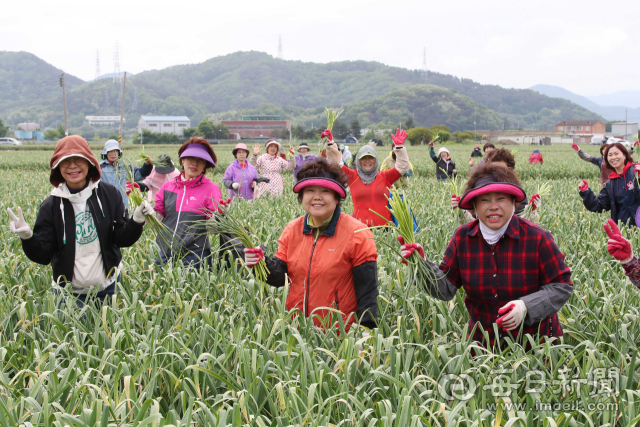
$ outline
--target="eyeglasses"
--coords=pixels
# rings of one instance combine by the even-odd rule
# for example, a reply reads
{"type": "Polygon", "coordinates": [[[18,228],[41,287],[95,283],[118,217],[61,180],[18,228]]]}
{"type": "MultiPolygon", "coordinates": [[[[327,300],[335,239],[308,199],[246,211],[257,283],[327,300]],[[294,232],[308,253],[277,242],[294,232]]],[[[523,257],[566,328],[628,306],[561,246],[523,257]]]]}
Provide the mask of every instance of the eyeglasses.
{"type": "Polygon", "coordinates": [[[70,164],[73,164],[77,166],[82,166],[86,164],[87,160],[83,158],[79,157],[71,157],[73,158],[68,158],[61,161],[60,164],[61,167],[68,167],[72,165],[70,164]]]}

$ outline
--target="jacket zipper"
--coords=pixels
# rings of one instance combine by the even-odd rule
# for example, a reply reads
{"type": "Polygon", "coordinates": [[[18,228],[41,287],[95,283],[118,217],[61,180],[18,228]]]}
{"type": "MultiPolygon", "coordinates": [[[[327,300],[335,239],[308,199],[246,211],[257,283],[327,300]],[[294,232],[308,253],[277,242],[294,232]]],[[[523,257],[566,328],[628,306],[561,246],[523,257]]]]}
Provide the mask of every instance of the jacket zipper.
{"type": "Polygon", "coordinates": [[[309,265],[305,292],[305,317],[309,317],[309,295],[310,275],[312,263],[313,256],[318,238],[321,236],[318,236],[314,241],[311,252],[309,265]]]}
{"type": "MultiPolygon", "coordinates": [[[[106,276],[110,273],[107,269],[106,256],[106,251],[104,250],[102,237],[101,234],[101,230],[99,226],[98,216],[95,213],[95,208],[90,198],[88,200],[90,207],[90,211],[95,224],[99,243],[102,256],[103,266],[104,271],[106,276]]],[[[97,190],[96,192],[96,198],[97,196],[97,190]]]]}
{"type": "Polygon", "coordinates": [[[175,241],[175,239],[179,222],[181,210],[184,200],[186,193],[186,185],[184,185],[183,195],[179,206],[177,219],[173,234],[173,237],[171,245],[171,251],[173,251],[173,241],[175,241]]]}

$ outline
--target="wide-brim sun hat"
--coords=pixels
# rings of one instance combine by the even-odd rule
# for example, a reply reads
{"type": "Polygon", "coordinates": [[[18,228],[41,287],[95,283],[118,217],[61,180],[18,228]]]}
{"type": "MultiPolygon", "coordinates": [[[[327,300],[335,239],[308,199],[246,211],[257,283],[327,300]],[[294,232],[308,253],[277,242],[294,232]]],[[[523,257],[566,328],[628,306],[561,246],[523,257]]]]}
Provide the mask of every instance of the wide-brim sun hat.
{"type": "Polygon", "coordinates": [[[185,157],[194,157],[202,159],[207,162],[209,167],[213,168],[215,167],[215,163],[208,151],[200,144],[194,143],[190,143],[185,149],[180,156],[181,159],[185,157]]]}
{"type": "Polygon", "coordinates": [[[447,148],[443,147],[441,147],[438,151],[438,158],[442,152],[446,152],[446,153],[450,154],[449,150],[447,148]]]}
{"type": "Polygon", "coordinates": [[[111,139],[106,141],[103,149],[101,153],[101,156],[103,160],[107,158],[106,157],[107,153],[111,151],[118,150],[121,155],[122,153],[122,149],[120,148],[120,144],[115,140],[111,139]]]}
{"type": "Polygon", "coordinates": [[[276,144],[278,148],[278,152],[280,152],[281,148],[282,148],[280,143],[278,141],[274,140],[270,140],[265,143],[265,149],[268,150],[268,147],[273,144],[276,144]]]}
{"type": "Polygon", "coordinates": [[[474,199],[481,195],[494,192],[497,193],[503,193],[515,196],[516,202],[520,203],[526,199],[526,193],[522,188],[515,184],[504,182],[496,182],[492,176],[487,176],[476,181],[474,188],[468,191],[463,195],[458,204],[459,208],[467,210],[474,210],[474,199]]]}
{"type": "Polygon", "coordinates": [[[311,177],[302,179],[295,184],[293,188],[293,192],[297,194],[303,189],[307,187],[314,186],[318,186],[332,190],[336,192],[342,199],[346,198],[346,190],[339,182],[335,180],[335,175],[329,172],[325,172],[324,177],[311,177]]]}
{"type": "Polygon", "coordinates": [[[237,151],[242,150],[248,151],[246,152],[249,153],[249,151],[245,143],[238,143],[232,151],[232,153],[235,157],[236,156],[237,151]]]}
{"type": "Polygon", "coordinates": [[[175,166],[172,160],[168,155],[164,154],[160,154],[157,159],[157,164],[155,168],[156,173],[163,174],[167,174],[171,173],[175,171],[175,166]],[[160,164],[160,166],[157,165],[160,164]]]}

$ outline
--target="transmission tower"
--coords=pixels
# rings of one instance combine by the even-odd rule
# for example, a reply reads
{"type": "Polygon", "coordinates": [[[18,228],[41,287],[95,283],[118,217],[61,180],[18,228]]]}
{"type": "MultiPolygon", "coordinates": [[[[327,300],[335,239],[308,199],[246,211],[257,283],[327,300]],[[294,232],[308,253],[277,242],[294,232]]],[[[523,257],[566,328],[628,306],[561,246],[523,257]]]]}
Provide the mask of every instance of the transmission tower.
{"type": "Polygon", "coordinates": [[[119,41],[116,41],[114,47],[113,57],[114,61],[114,66],[113,83],[120,82],[121,82],[122,79],[120,71],[120,48],[119,41]]]}
{"type": "Polygon", "coordinates": [[[281,33],[279,36],[278,53],[278,59],[283,59],[283,55],[282,40],[281,33]]]}
{"type": "Polygon", "coordinates": [[[100,65],[99,50],[96,50],[96,66],[95,79],[98,79],[100,76],[101,75],[100,70],[100,65]]]}

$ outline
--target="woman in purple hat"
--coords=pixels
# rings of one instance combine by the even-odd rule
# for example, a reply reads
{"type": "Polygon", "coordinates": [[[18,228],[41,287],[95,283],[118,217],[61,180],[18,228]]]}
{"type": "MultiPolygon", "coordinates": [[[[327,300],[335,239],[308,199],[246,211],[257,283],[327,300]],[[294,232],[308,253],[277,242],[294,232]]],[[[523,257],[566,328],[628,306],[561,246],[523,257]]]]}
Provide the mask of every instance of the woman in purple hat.
{"type": "Polygon", "coordinates": [[[423,248],[418,244],[405,244],[400,236],[402,256],[405,260],[416,250],[431,268],[432,274],[417,278],[432,297],[446,301],[452,300],[460,287],[465,289],[465,304],[470,315],[469,326],[472,331],[474,327],[473,340],[481,342],[487,337],[489,346],[495,344],[494,323],[499,327],[499,339],[509,335],[521,341],[524,334],[557,337],[563,334],[557,313],[573,293],[570,269],[564,264],[564,256],[557,247],[551,234],[533,223],[515,215],[516,206],[527,197],[513,170],[486,163],[476,167],[467,183],[466,191],[459,204],[460,209],[475,210],[476,220],[458,227],[445,251],[443,260],[439,266],[425,258],[423,248]]]}
{"type": "Polygon", "coordinates": [[[173,180],[166,182],[157,193],[155,203],[156,216],[166,225],[168,230],[172,230],[172,235],[157,238],[157,242],[161,250],[158,264],[165,263],[170,259],[177,256],[185,264],[194,263],[194,268],[199,268],[204,260],[210,267],[211,257],[210,244],[205,226],[196,227],[192,224],[201,223],[210,218],[217,209],[221,196],[221,189],[204,175],[207,171],[215,169],[217,160],[214,150],[206,140],[198,137],[193,137],[183,144],[178,151],[182,173],[173,180]],[[171,243],[169,248],[167,241],[171,243]]]}
{"type": "Polygon", "coordinates": [[[260,182],[256,194],[256,198],[260,198],[263,195],[269,195],[272,197],[277,197],[282,195],[284,186],[282,173],[287,170],[293,170],[295,166],[295,162],[292,157],[288,161],[279,156],[281,145],[276,139],[269,139],[265,145],[267,153],[259,156],[261,149],[260,144],[255,144],[254,148],[254,152],[250,159],[250,164],[256,167],[261,176],[268,178],[270,182],[260,182]]]}
{"type": "Polygon", "coordinates": [[[298,148],[298,153],[294,157],[295,163],[295,167],[293,172],[294,174],[294,182],[297,182],[297,175],[301,168],[307,163],[313,162],[318,156],[311,153],[310,148],[306,142],[302,142],[298,148]]]}
{"type": "Polygon", "coordinates": [[[236,160],[229,165],[225,172],[223,179],[223,185],[228,189],[228,193],[231,200],[237,197],[247,200],[252,200],[254,196],[254,187],[258,178],[258,173],[255,167],[247,162],[247,158],[250,152],[244,143],[238,143],[232,151],[236,160]]]}

